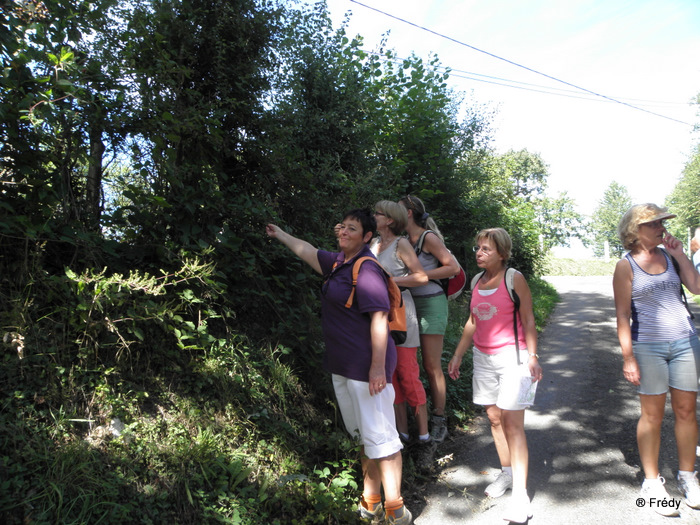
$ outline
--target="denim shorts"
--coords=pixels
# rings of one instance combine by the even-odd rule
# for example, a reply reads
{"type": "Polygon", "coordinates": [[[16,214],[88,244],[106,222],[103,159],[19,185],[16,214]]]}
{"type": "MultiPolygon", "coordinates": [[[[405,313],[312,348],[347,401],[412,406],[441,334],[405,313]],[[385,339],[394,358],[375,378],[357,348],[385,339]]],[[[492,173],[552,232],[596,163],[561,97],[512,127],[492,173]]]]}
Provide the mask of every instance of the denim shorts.
{"type": "Polygon", "coordinates": [[[639,394],[650,395],[657,395],[667,393],[670,387],[678,390],[694,392],[698,392],[698,379],[700,375],[700,339],[694,335],[690,337],[668,342],[633,342],[633,352],[638,364],[640,372],[640,385],[637,390],[639,394]]]}

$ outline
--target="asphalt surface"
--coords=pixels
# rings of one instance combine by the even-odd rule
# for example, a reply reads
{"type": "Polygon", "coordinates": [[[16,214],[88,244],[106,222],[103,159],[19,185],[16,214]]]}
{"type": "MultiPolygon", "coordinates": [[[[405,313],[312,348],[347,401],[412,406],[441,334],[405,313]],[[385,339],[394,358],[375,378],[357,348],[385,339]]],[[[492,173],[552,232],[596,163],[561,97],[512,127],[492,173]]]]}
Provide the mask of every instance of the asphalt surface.
{"type": "MultiPolygon", "coordinates": [[[[636,443],[636,426],[640,410],[635,388],[624,380],[615,324],[611,277],[553,277],[547,279],[558,289],[561,299],[540,338],[538,351],[545,376],[538,389],[534,407],[527,411],[525,423],[530,455],[528,491],[532,501],[533,517],[530,524],[594,524],[623,523],[646,524],[700,524],[700,511],[687,507],[676,485],[677,456],[673,434],[673,418],[669,399],[662,434],[660,465],[669,495],[680,502],[680,518],[665,518],[651,511],[646,500],[644,507],[637,507],[642,477],[636,443]]],[[[435,450],[439,466],[437,478],[416,490],[421,499],[409,505],[416,525],[487,524],[504,523],[501,516],[511,492],[496,500],[484,496],[483,491],[499,472],[499,464],[485,415],[478,417],[467,433],[450,437],[435,450]]],[[[700,310],[694,307],[697,323],[700,319],[700,310]]]]}

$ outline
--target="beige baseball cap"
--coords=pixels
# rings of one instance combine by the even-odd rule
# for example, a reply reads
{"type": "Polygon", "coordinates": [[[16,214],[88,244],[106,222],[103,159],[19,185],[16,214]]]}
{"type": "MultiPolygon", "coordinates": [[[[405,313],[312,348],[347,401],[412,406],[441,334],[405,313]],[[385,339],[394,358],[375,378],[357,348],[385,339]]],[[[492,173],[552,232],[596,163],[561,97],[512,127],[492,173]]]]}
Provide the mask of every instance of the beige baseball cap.
{"type": "Polygon", "coordinates": [[[643,214],[640,218],[638,224],[643,224],[653,222],[657,220],[662,220],[671,219],[676,217],[678,215],[667,212],[654,213],[655,210],[648,210],[650,216],[646,216],[643,214]]]}

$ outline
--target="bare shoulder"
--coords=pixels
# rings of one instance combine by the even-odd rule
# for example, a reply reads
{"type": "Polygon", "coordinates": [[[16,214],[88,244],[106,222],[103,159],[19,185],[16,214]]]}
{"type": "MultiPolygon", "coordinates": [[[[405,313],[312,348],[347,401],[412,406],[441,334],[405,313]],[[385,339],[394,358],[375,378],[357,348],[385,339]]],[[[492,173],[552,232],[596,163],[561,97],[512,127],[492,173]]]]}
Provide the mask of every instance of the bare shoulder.
{"type": "Polygon", "coordinates": [[[630,263],[626,258],[622,258],[616,263],[614,273],[616,275],[632,275],[632,269],[630,263]]]}
{"type": "Polygon", "coordinates": [[[413,251],[413,248],[408,238],[404,237],[399,237],[398,246],[400,250],[408,250],[413,251]]]}

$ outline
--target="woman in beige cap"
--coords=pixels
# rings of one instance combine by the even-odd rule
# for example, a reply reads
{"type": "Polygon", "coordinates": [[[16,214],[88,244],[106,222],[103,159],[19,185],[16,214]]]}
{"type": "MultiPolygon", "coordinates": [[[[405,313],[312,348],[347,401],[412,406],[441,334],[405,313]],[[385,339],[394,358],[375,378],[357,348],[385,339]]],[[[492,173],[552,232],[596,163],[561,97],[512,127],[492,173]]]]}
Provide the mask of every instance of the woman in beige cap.
{"type": "Polygon", "coordinates": [[[675,433],[679,460],[678,487],[688,506],[700,510],[700,487],[695,470],[696,450],[698,431],[696,416],[696,402],[700,372],[700,342],[688,310],[682,299],[682,284],[693,293],[700,294],[700,278],[683,251],[682,244],[667,232],[663,221],[675,217],[664,208],[649,203],[632,206],[624,215],[618,226],[618,233],[625,249],[630,250],[616,265],[613,279],[618,335],[624,361],[623,372],[626,380],[637,386],[641,405],[641,414],[637,427],[637,442],[645,478],[641,494],[655,511],[666,516],[678,516],[678,509],[664,488],[665,481],[659,473],[660,436],[667,394],[670,390],[671,403],[675,418],[675,433]]]}

